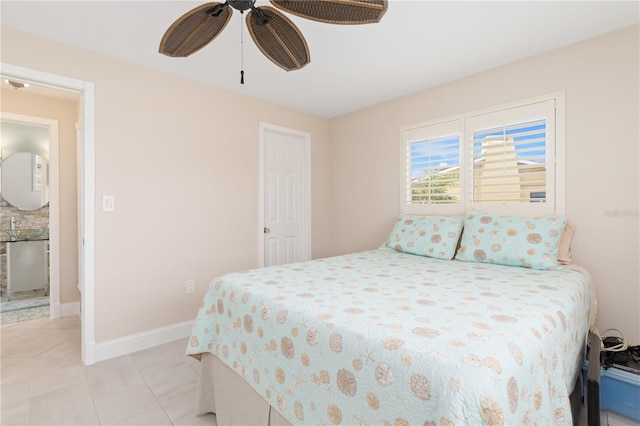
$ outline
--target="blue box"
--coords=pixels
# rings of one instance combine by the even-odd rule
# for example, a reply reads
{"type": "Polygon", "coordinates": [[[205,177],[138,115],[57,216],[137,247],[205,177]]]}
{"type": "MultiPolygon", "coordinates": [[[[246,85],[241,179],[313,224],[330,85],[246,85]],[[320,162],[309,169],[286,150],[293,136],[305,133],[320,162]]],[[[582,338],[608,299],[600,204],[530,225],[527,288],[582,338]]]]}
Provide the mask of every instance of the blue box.
{"type": "Polygon", "coordinates": [[[606,370],[601,370],[600,386],[601,404],[601,410],[608,410],[622,415],[640,422],[640,375],[625,371],[618,368],[613,367],[606,370]]]}
{"type": "MultiPolygon", "coordinates": [[[[634,420],[640,423],[640,374],[636,374],[616,367],[612,367],[608,369],[601,369],[600,378],[600,407],[601,411],[610,411],[634,420]]],[[[583,366],[583,374],[586,394],[588,364],[586,361],[583,366]]]]}

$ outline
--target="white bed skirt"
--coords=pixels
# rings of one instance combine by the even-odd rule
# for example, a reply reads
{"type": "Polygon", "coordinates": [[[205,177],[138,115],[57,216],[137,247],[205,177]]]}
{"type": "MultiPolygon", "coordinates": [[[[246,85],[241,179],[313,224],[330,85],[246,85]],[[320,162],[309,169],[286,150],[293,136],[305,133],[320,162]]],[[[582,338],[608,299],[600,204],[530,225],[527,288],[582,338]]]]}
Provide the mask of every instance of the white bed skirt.
{"type": "Polygon", "coordinates": [[[218,426],[291,426],[291,423],[270,406],[263,398],[236,373],[223,363],[214,355],[210,353],[202,353],[201,358],[200,374],[196,398],[196,414],[215,413],[218,426]]]}

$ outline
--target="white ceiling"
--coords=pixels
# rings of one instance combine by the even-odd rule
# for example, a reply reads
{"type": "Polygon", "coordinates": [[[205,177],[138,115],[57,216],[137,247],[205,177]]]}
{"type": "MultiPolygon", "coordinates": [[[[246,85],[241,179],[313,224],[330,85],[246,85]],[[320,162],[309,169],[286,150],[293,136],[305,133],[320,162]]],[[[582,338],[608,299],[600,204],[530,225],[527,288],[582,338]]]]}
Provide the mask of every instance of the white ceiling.
{"type": "MultiPolygon", "coordinates": [[[[425,1],[389,0],[388,10],[380,23],[360,26],[344,26],[319,23],[288,15],[305,36],[311,53],[311,63],[301,70],[287,72],[265,59],[244,29],[244,59],[245,85],[240,84],[241,54],[240,12],[235,11],[228,26],[213,42],[188,58],[170,58],[158,53],[159,42],[168,26],[181,15],[204,2],[184,1],[2,1],[0,7],[2,25],[177,75],[320,116],[330,118],[573,43],[640,22],[640,1],[468,1],[425,1]]],[[[269,4],[266,0],[258,0],[257,5],[269,4]]]]}

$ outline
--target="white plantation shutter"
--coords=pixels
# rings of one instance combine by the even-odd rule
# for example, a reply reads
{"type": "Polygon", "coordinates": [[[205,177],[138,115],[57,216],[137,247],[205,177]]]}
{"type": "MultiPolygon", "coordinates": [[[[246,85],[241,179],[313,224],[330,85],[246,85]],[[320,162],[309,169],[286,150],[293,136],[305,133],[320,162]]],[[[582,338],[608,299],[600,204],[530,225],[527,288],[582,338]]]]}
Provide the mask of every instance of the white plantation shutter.
{"type": "Polygon", "coordinates": [[[419,210],[428,205],[442,213],[452,210],[444,205],[460,205],[461,201],[460,173],[461,143],[460,125],[459,120],[449,122],[439,123],[404,130],[402,135],[403,141],[403,150],[402,154],[403,168],[406,172],[403,181],[403,196],[405,205],[410,206],[409,210],[419,210]]]}
{"type": "Polygon", "coordinates": [[[410,195],[412,203],[423,204],[458,203],[460,186],[458,168],[459,170],[459,161],[460,139],[458,134],[411,142],[408,147],[407,160],[411,162],[412,173],[409,187],[411,191],[410,195]],[[451,194],[447,194],[447,187],[455,191],[451,194]],[[455,164],[454,168],[450,164],[455,164]]]}
{"type": "Polygon", "coordinates": [[[556,133],[563,115],[557,109],[563,105],[563,94],[557,94],[462,115],[453,119],[415,125],[401,129],[402,213],[418,214],[460,214],[472,209],[501,214],[539,215],[561,213],[563,209],[561,171],[557,162],[557,153],[561,151],[556,133]]]}
{"type": "Polygon", "coordinates": [[[466,157],[467,178],[465,185],[468,196],[467,209],[496,211],[494,206],[501,206],[497,212],[531,214],[541,214],[552,213],[555,209],[555,113],[555,101],[549,100],[469,117],[466,121],[467,138],[466,157]]]}
{"type": "Polygon", "coordinates": [[[510,201],[519,202],[546,201],[546,119],[531,122],[521,123],[473,132],[472,140],[471,157],[472,166],[470,175],[472,199],[474,203],[491,202],[505,202],[510,201]],[[537,196],[533,194],[542,194],[537,196]]]}

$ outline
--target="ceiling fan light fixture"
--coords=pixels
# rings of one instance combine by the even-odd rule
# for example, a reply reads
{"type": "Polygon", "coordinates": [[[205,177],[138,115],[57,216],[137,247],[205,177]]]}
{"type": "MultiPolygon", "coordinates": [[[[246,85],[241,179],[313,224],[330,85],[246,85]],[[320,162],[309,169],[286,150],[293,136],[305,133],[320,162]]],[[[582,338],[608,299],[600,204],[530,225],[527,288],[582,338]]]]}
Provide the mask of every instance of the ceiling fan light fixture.
{"type": "Polygon", "coordinates": [[[301,69],[310,62],[309,48],[301,32],[280,10],[311,20],[327,23],[350,25],[376,23],[380,21],[387,9],[388,0],[270,0],[277,9],[267,6],[255,6],[256,0],[228,0],[223,3],[213,2],[204,4],[189,11],[176,20],[166,31],[161,41],[159,52],[171,57],[186,57],[197,51],[213,40],[227,26],[234,8],[242,13],[248,9],[246,21],[249,32],[253,40],[263,54],[270,60],[287,71],[301,69]]]}
{"type": "Polygon", "coordinates": [[[229,0],[224,4],[227,4],[237,10],[241,12],[242,12],[249,9],[253,9],[255,4],[255,0],[229,0]]]}

